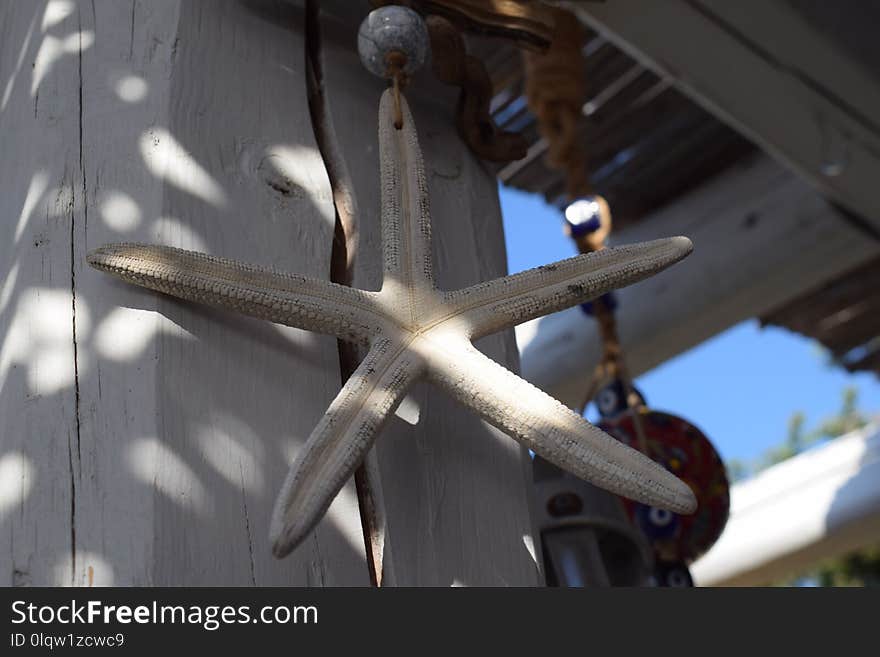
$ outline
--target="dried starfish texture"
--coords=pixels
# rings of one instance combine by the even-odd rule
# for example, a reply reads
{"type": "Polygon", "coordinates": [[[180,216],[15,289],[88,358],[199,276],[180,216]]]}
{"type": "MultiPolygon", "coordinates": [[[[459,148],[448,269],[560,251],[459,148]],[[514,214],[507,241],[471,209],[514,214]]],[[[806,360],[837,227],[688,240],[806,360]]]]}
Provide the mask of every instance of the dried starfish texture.
{"type": "Polygon", "coordinates": [[[89,254],[88,263],[131,283],[182,298],[369,345],[369,353],[339,393],[294,462],[277,498],[270,530],[275,556],[284,557],[311,531],[368,451],[381,428],[417,378],[428,378],[494,425],[551,462],[610,491],[679,513],[692,513],[696,503],[690,488],[661,466],[605,434],[565,406],[477,351],[471,340],[580,303],[652,275],[686,256],[692,249],[689,239],[678,237],[599,251],[452,292],[439,291],[434,284],[428,193],[420,149],[409,108],[402,98],[403,129],[394,129],[394,98],[387,91],[380,101],[379,124],[384,281],[380,292],[358,290],[323,281],[169,247],[134,244],[105,245],[89,254]]]}

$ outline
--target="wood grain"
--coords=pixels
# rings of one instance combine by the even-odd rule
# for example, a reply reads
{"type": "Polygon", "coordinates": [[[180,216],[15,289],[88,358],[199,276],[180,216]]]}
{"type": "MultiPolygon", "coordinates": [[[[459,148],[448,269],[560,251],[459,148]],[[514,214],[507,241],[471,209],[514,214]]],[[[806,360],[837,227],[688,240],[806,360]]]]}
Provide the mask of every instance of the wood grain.
{"type": "Polygon", "coordinates": [[[0,522],[13,547],[0,558],[0,576],[11,584],[144,585],[360,585],[368,581],[354,486],[345,488],[305,550],[282,562],[272,557],[267,534],[272,501],[289,462],[340,387],[335,340],[201,308],[123,285],[85,267],[85,252],[103,243],[133,239],[195,249],[327,279],[334,215],[331,191],[313,136],[306,103],[302,3],[222,2],[116,2],[74,3],[72,13],[42,31],[46,16],[56,16],[61,3],[5,3],[0,11],[4,33],[0,80],[11,79],[21,51],[22,62],[0,117],[4,142],[17,157],[0,159],[4,243],[0,264],[7,274],[1,320],[6,334],[0,354],[0,408],[4,416],[0,465],[20,474],[22,493],[3,493],[0,522]],[[33,72],[51,35],[62,46],[32,96],[33,72]],[[15,241],[16,219],[23,214],[22,235],[15,241]]]}
{"type": "Polygon", "coordinates": [[[601,3],[566,3],[582,20],[647,67],[670,80],[696,102],[810,182],[813,186],[862,218],[865,231],[876,239],[880,234],[880,203],[875,189],[876,173],[880,164],[880,125],[875,119],[880,103],[880,87],[875,77],[821,31],[813,29],[793,7],[784,2],[756,2],[754,7],[715,0],[663,0],[647,4],[630,0],[601,3]]]}
{"type": "MultiPolygon", "coordinates": [[[[527,454],[511,439],[482,421],[431,385],[418,384],[411,396],[421,411],[416,427],[396,418],[384,430],[375,447],[384,513],[384,584],[410,586],[491,585],[539,585],[543,580],[528,548],[532,533],[526,482],[527,454]]],[[[455,91],[433,83],[425,73],[417,77],[407,95],[414,114],[424,158],[433,218],[435,273],[440,289],[455,289],[503,275],[506,261],[495,180],[482,163],[475,159],[456,135],[454,125],[455,91]]],[[[359,214],[360,242],[354,284],[360,288],[378,290],[381,283],[381,250],[379,224],[379,179],[376,112],[384,83],[366,72],[349,46],[354,41],[360,19],[338,2],[323,2],[322,34],[326,95],[338,137],[355,186],[359,214]]],[[[481,340],[478,346],[491,357],[513,369],[519,364],[511,330],[481,340]]]]}
{"type": "MultiPolygon", "coordinates": [[[[694,243],[694,253],[675,268],[619,292],[618,326],[630,373],[638,375],[735,324],[763,314],[879,255],[880,246],[851,225],[804,181],[762,154],[745,162],[641,222],[616,234],[613,244],[625,244],[668,235],[687,235],[694,243]]],[[[590,382],[586,375],[599,360],[601,348],[594,322],[576,308],[523,325],[518,330],[525,378],[568,405],[581,404],[590,382]]]]}

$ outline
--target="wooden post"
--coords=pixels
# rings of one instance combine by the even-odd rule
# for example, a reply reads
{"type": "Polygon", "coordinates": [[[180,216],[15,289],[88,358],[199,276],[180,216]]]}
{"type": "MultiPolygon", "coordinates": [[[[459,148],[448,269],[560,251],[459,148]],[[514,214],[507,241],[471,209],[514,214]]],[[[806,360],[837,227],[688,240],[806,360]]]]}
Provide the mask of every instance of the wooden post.
{"type": "MultiPolygon", "coordinates": [[[[531,469],[526,452],[513,440],[482,421],[436,389],[422,383],[409,398],[419,412],[415,426],[396,418],[380,435],[375,450],[376,467],[370,484],[380,491],[384,549],[381,559],[383,584],[415,586],[490,585],[535,585],[543,582],[533,552],[528,493],[531,469]]],[[[506,256],[494,175],[462,144],[453,124],[458,89],[439,84],[425,66],[406,91],[414,116],[425,161],[433,220],[433,237],[436,276],[441,289],[456,289],[506,274],[506,256]]],[[[367,289],[379,289],[381,282],[378,153],[376,142],[378,101],[386,83],[366,73],[352,47],[363,12],[353,11],[350,2],[322,2],[321,35],[325,93],[335,131],[353,183],[359,222],[360,243],[354,285],[367,289]]],[[[483,339],[477,346],[494,359],[512,369],[518,369],[518,355],[512,330],[483,339]]]]}
{"type": "MultiPolygon", "coordinates": [[[[108,241],[141,241],[168,244],[328,278],[335,216],[332,192],[307,107],[304,3],[165,1],[52,1],[2,4],[0,18],[6,35],[0,44],[0,217],[0,415],[0,534],[9,547],[0,557],[0,581],[14,585],[356,585],[369,583],[358,502],[353,483],[344,489],[315,533],[288,560],[274,560],[268,541],[269,512],[286,468],[341,386],[336,340],[211,310],[117,283],[85,266],[86,251],[108,241]]],[[[521,453],[514,443],[426,388],[418,394],[422,420],[415,429],[401,423],[379,438],[382,483],[394,561],[389,584],[535,584],[540,577],[522,539],[530,534],[521,453]]],[[[417,113],[429,170],[441,283],[457,286],[502,273],[504,260],[494,180],[455,138],[448,99],[436,99],[417,113]]],[[[363,235],[358,285],[379,269],[375,116],[380,84],[359,67],[353,33],[343,33],[326,68],[353,87],[331,98],[358,191],[363,235]]],[[[516,363],[512,335],[487,340],[487,349],[503,362],[516,363]]]]}

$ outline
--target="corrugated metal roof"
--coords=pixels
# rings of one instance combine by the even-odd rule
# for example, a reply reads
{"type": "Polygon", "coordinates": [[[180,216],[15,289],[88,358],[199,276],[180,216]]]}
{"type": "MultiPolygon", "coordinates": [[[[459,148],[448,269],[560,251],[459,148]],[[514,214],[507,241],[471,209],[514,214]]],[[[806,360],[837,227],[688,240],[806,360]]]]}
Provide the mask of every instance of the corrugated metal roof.
{"type": "MultiPolygon", "coordinates": [[[[588,98],[584,106],[581,136],[587,153],[589,176],[594,189],[609,201],[616,228],[647,218],[650,214],[753,152],[756,147],[672,86],[592,31],[583,50],[588,98]]],[[[849,371],[870,370],[880,373],[880,264],[879,259],[791,302],[763,319],[762,323],[779,325],[820,341],[849,371]]],[[[524,134],[530,147],[526,158],[495,168],[503,184],[542,196],[561,210],[567,202],[563,174],[547,167],[543,159],[547,149],[523,95],[524,71],[520,55],[511,45],[499,39],[477,38],[468,40],[470,53],[484,61],[493,83],[492,115],[499,127],[524,134]]]]}
{"type": "MultiPolygon", "coordinates": [[[[754,146],[656,75],[595,33],[590,33],[583,51],[588,98],[583,109],[584,118],[580,131],[587,155],[589,175],[594,188],[608,200],[618,227],[636,221],[719,172],[754,150],[754,146]]],[[[523,66],[518,52],[504,41],[483,38],[469,40],[470,53],[484,61],[492,80],[495,94],[492,105],[493,118],[502,129],[522,133],[530,146],[527,158],[496,168],[502,183],[522,190],[543,195],[548,202],[561,208],[567,203],[563,174],[544,165],[546,144],[539,134],[535,118],[528,109],[524,94],[523,66]]]]}
{"type": "Polygon", "coordinates": [[[873,371],[880,374],[880,303],[880,258],[877,258],[822,287],[801,296],[763,318],[761,323],[782,326],[819,341],[830,351],[835,360],[841,363],[849,371],[873,371]]]}

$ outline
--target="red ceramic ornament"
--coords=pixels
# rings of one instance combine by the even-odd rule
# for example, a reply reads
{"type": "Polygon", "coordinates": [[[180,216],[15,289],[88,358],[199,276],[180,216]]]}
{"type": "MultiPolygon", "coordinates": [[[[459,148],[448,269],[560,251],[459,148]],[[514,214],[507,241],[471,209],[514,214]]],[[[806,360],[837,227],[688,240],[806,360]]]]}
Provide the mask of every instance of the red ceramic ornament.
{"type": "Polygon", "coordinates": [[[628,411],[611,418],[603,418],[598,426],[622,442],[642,452],[664,466],[690,486],[696,497],[698,504],[696,512],[689,516],[676,514],[628,500],[623,500],[631,519],[643,532],[659,557],[665,560],[690,563],[710,548],[719,537],[727,521],[729,510],[729,485],[724,465],[710,441],[699,429],[680,417],[642,407],[638,410],[628,411]],[[639,413],[645,439],[642,446],[635,426],[634,413],[639,413]]]}

